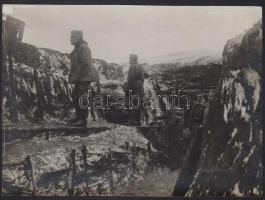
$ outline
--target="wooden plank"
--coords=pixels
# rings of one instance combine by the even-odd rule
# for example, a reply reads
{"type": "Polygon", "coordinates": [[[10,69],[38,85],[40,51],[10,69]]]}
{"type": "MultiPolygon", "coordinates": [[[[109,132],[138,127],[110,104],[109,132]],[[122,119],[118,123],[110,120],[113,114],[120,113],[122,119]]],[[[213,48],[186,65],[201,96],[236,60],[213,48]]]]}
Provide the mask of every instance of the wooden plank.
{"type": "MultiPolygon", "coordinates": [[[[47,126],[39,125],[37,126],[31,126],[26,127],[18,126],[6,126],[2,127],[2,134],[4,134],[5,142],[10,142],[17,139],[29,139],[36,136],[44,136],[48,140],[50,136],[57,135],[72,135],[89,136],[89,135],[109,130],[114,127],[116,126],[114,125],[107,125],[98,127],[96,126],[84,127],[80,127],[66,126],[68,125],[62,126],[63,125],[58,126],[52,125],[54,126],[47,126]]],[[[144,134],[150,133],[149,132],[150,128],[160,129],[158,127],[140,126],[134,126],[135,128],[139,130],[144,134]]]]}
{"type": "Polygon", "coordinates": [[[52,127],[46,126],[40,126],[22,127],[18,127],[12,126],[14,127],[8,126],[4,127],[2,127],[2,131],[3,130],[10,132],[8,131],[22,131],[20,132],[27,131],[60,131],[77,130],[95,130],[108,129],[112,126],[93,127],[82,127],[64,126],[50,126],[52,127]]]}
{"type": "MultiPolygon", "coordinates": [[[[10,132],[11,131],[18,131],[22,132],[27,131],[59,131],[84,130],[88,130],[86,131],[93,130],[107,130],[115,126],[108,125],[110,126],[103,126],[95,127],[97,126],[87,127],[83,127],[65,126],[59,125],[61,126],[34,126],[28,127],[10,126],[4,126],[3,125],[2,130],[10,132]]],[[[146,130],[151,128],[150,126],[131,126],[136,128],[138,129],[145,130],[146,130]]],[[[156,128],[158,129],[160,127],[152,127],[152,128],[156,128]]]]}
{"type": "Polygon", "coordinates": [[[112,128],[112,126],[92,127],[74,127],[66,126],[56,127],[38,126],[34,126],[32,127],[2,127],[2,132],[5,136],[5,141],[3,141],[7,143],[18,139],[31,139],[32,137],[39,136],[44,136],[48,140],[50,136],[55,135],[75,135],[86,136],[104,131],[108,130],[112,128]]]}

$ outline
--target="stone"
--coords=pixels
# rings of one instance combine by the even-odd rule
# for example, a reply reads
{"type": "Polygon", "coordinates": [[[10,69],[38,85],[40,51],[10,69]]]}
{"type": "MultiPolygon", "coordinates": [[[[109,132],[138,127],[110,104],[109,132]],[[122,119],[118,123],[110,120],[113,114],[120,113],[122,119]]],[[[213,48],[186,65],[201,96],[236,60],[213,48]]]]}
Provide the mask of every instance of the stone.
{"type": "Polygon", "coordinates": [[[262,161],[262,145],[261,141],[262,129],[262,84],[261,80],[262,76],[262,22],[260,20],[244,34],[232,39],[228,41],[224,48],[223,57],[223,68],[215,97],[210,105],[209,118],[203,133],[202,144],[202,152],[198,163],[198,167],[188,190],[185,195],[186,197],[197,196],[260,196],[263,194],[262,177],[263,166],[262,161]]]}

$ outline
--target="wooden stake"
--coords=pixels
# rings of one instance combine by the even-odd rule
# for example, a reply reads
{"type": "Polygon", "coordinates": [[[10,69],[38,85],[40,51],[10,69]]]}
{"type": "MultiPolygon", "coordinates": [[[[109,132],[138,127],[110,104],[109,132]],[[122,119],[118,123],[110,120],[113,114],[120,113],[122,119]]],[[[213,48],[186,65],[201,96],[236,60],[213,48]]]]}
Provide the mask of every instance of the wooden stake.
{"type": "Polygon", "coordinates": [[[110,182],[110,190],[113,191],[114,189],[114,182],[113,178],[112,165],[111,160],[112,162],[112,155],[111,148],[109,148],[108,157],[108,167],[110,174],[109,178],[110,182]]]}
{"type": "Polygon", "coordinates": [[[28,179],[32,186],[32,195],[36,194],[35,193],[35,186],[34,182],[33,173],[32,163],[29,155],[27,155],[23,163],[24,167],[24,173],[27,179],[28,179]]]}
{"type": "Polygon", "coordinates": [[[68,191],[68,195],[71,196],[75,195],[74,194],[74,177],[76,173],[75,162],[75,158],[76,150],[74,149],[72,149],[70,155],[70,167],[72,170],[70,183],[70,187],[68,191]]]}
{"type": "Polygon", "coordinates": [[[9,50],[8,56],[9,72],[11,95],[12,99],[10,101],[12,105],[11,113],[11,117],[14,122],[18,122],[18,109],[16,95],[16,89],[14,77],[13,66],[13,60],[11,56],[11,52],[9,50]]]}

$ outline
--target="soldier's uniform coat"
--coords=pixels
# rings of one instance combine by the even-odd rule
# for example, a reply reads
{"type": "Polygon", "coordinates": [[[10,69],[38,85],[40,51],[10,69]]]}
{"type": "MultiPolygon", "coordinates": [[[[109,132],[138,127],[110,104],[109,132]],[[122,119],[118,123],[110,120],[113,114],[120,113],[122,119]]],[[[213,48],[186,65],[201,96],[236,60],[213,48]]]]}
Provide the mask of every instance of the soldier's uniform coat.
{"type": "MultiPolygon", "coordinates": [[[[128,72],[127,83],[127,88],[128,92],[130,90],[132,91],[132,95],[137,95],[140,99],[140,105],[142,104],[142,100],[144,96],[144,86],[143,88],[144,82],[144,71],[142,67],[142,66],[137,63],[133,63],[135,64],[131,64],[128,72]]],[[[140,125],[140,121],[141,113],[142,106],[136,109],[129,110],[129,116],[128,123],[132,125],[140,125]]]]}
{"type": "Polygon", "coordinates": [[[69,83],[71,83],[75,85],[72,94],[73,104],[75,108],[76,112],[76,118],[85,120],[87,118],[88,114],[88,109],[82,109],[79,104],[79,100],[81,96],[86,95],[88,94],[88,90],[93,90],[91,86],[91,82],[95,82],[99,83],[99,76],[98,72],[92,63],[91,52],[86,41],[82,40],[80,40],[75,46],[74,50],[72,51],[70,56],[71,60],[71,64],[69,78],[69,83]]]}
{"type": "Polygon", "coordinates": [[[128,84],[127,86],[129,90],[131,90],[138,95],[140,95],[142,98],[144,95],[144,91],[143,87],[144,81],[144,71],[141,65],[137,64],[131,64],[130,68],[129,68],[127,80],[128,84]]]}
{"type": "Polygon", "coordinates": [[[84,82],[95,82],[99,80],[99,76],[97,71],[95,67],[94,67],[92,63],[91,52],[86,41],[82,40],[76,44],[74,49],[71,53],[70,58],[71,56],[71,64],[69,78],[69,83],[84,82]]]}

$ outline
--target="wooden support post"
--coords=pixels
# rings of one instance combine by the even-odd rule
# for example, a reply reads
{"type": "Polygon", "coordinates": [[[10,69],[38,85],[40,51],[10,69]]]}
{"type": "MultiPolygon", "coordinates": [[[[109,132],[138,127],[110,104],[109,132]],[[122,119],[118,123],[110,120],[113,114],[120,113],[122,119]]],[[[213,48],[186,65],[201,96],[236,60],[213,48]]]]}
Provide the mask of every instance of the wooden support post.
{"type": "Polygon", "coordinates": [[[136,160],[135,162],[136,158],[136,145],[137,144],[133,143],[132,154],[132,167],[133,175],[135,174],[136,162],[135,164],[136,160]]]}
{"type": "Polygon", "coordinates": [[[134,142],[133,144],[133,149],[134,153],[136,149],[136,144],[134,142]]]}
{"type": "Polygon", "coordinates": [[[88,176],[88,171],[87,173],[88,169],[87,156],[87,150],[86,145],[82,145],[81,151],[82,153],[82,157],[84,165],[85,171],[85,183],[86,185],[85,190],[85,194],[88,195],[89,195],[90,192],[89,191],[88,180],[87,182],[88,176]]]}
{"type": "Polygon", "coordinates": [[[73,196],[74,194],[74,177],[76,173],[75,162],[75,158],[76,150],[74,149],[72,149],[70,155],[70,167],[72,174],[71,172],[70,183],[70,188],[68,190],[68,194],[69,196],[73,196]]]}
{"type": "Polygon", "coordinates": [[[86,145],[82,145],[81,152],[82,152],[83,164],[84,162],[85,173],[87,174],[88,167],[87,158],[87,150],[86,145]]]}
{"type": "Polygon", "coordinates": [[[11,118],[14,122],[18,122],[18,109],[16,95],[16,87],[14,78],[13,65],[13,60],[11,56],[11,54],[9,51],[8,56],[9,73],[9,78],[11,93],[11,97],[10,101],[12,106],[11,111],[11,118]]]}
{"type": "Polygon", "coordinates": [[[147,144],[147,150],[150,162],[151,162],[152,158],[152,156],[151,145],[149,141],[147,144]]]}
{"type": "Polygon", "coordinates": [[[129,142],[125,142],[125,148],[128,152],[129,148],[129,142]]]}
{"type": "Polygon", "coordinates": [[[109,148],[109,151],[107,155],[108,167],[110,175],[109,177],[110,185],[110,191],[112,192],[114,189],[114,182],[113,178],[112,163],[112,155],[111,148],[109,148]]]}
{"type": "Polygon", "coordinates": [[[24,168],[24,175],[25,175],[27,179],[30,183],[32,187],[32,195],[36,194],[35,193],[35,187],[33,173],[32,163],[29,155],[28,154],[23,162],[24,168]]]}
{"type": "Polygon", "coordinates": [[[70,158],[71,156],[72,170],[74,176],[76,173],[75,159],[76,151],[75,149],[72,149],[71,152],[70,158]]]}
{"type": "MultiPolygon", "coordinates": [[[[3,144],[2,142],[3,146],[3,150],[2,148],[3,152],[3,160],[2,165],[4,161],[5,163],[6,159],[6,134],[5,127],[3,127],[2,130],[2,140],[3,144]]],[[[2,125],[5,125],[5,119],[3,119],[4,124],[3,122],[2,125]]]]}

